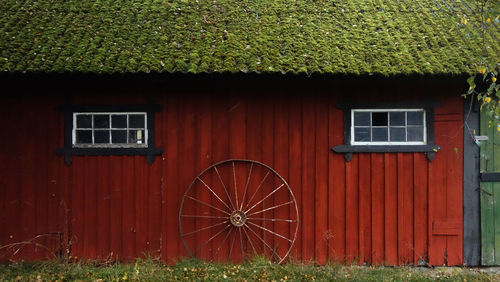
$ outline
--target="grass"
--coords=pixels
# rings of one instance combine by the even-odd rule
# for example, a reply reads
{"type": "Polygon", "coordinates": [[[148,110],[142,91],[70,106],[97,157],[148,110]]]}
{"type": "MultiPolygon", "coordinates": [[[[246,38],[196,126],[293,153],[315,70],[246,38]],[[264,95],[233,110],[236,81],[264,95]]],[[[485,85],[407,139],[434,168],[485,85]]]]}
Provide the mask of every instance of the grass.
{"type": "Polygon", "coordinates": [[[458,268],[371,267],[351,266],[346,266],[338,264],[329,264],[325,266],[320,266],[300,264],[291,264],[279,265],[273,264],[262,258],[256,258],[248,262],[236,265],[232,264],[208,263],[195,260],[186,260],[180,261],[174,266],[169,266],[152,259],[141,259],[132,264],[106,264],[94,262],[78,263],[68,263],[56,261],[29,263],[25,262],[4,264],[0,264],[0,281],[31,281],[35,280],[52,281],[69,281],[74,280],[97,281],[122,281],[127,280],[210,281],[312,281],[316,280],[325,281],[439,281],[500,281],[500,275],[483,273],[476,269],[458,268]]]}

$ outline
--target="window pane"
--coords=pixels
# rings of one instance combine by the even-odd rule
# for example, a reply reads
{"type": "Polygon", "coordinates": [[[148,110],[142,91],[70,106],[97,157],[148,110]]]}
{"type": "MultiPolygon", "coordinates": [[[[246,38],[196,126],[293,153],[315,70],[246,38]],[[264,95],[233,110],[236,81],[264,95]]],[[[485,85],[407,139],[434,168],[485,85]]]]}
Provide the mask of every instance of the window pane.
{"type": "Polygon", "coordinates": [[[399,128],[391,127],[390,130],[390,141],[397,142],[402,142],[406,141],[405,132],[405,128],[399,128]]]}
{"type": "Polygon", "coordinates": [[[408,120],[408,125],[423,125],[423,112],[407,112],[408,120]]]}
{"type": "Polygon", "coordinates": [[[98,143],[103,144],[101,143],[109,144],[109,130],[96,130],[94,133],[94,143],[98,143]]]}
{"type": "Polygon", "coordinates": [[[388,124],[388,113],[386,112],[373,112],[372,115],[372,126],[387,126],[388,124]]]}
{"type": "Polygon", "coordinates": [[[76,133],[76,143],[79,144],[92,144],[92,131],[90,130],[77,130],[76,133]]]}
{"type": "Polygon", "coordinates": [[[359,142],[366,141],[371,141],[370,138],[370,128],[356,128],[355,127],[354,132],[355,141],[359,142]]]}
{"type": "Polygon", "coordinates": [[[94,115],[94,128],[109,128],[109,115],[94,115]]]}
{"type": "Polygon", "coordinates": [[[127,143],[127,131],[125,130],[113,130],[112,133],[112,143],[114,144],[119,143],[123,143],[123,144],[127,143]]]}
{"type": "Polygon", "coordinates": [[[92,127],[91,122],[91,115],[77,115],[76,118],[77,118],[76,123],[76,127],[79,128],[90,128],[92,127]]]}
{"type": "Polygon", "coordinates": [[[112,115],[112,127],[115,128],[127,128],[127,116],[125,115],[112,115]]]}
{"type": "Polygon", "coordinates": [[[424,141],[423,138],[423,127],[409,127],[408,130],[408,141],[424,141]]]}
{"type": "Polygon", "coordinates": [[[370,112],[354,112],[354,125],[357,126],[369,126],[370,124],[370,112]]]}
{"type": "Polygon", "coordinates": [[[386,128],[372,128],[372,141],[388,141],[388,129],[386,128]]]}
{"type": "Polygon", "coordinates": [[[144,115],[129,115],[129,127],[132,128],[144,128],[145,126],[145,122],[144,115]]]}
{"type": "Polygon", "coordinates": [[[390,112],[390,125],[397,126],[404,126],[405,124],[405,112],[390,112]]]}
{"type": "Polygon", "coordinates": [[[144,130],[130,130],[129,133],[129,143],[134,144],[143,144],[145,139],[144,132],[144,130]]]}

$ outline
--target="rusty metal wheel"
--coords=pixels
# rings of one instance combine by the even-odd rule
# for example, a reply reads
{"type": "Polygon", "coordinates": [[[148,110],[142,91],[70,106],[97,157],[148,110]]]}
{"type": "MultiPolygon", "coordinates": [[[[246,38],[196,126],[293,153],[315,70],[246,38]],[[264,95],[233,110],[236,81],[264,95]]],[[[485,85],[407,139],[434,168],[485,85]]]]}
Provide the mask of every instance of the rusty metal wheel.
{"type": "Polygon", "coordinates": [[[187,251],[190,256],[209,261],[239,262],[256,255],[263,256],[274,262],[282,263],[289,254],[296,239],[299,222],[297,204],[292,191],[286,181],[272,168],[262,163],[250,160],[232,159],[223,161],[210,166],[197,175],[183,195],[179,211],[179,228],[182,241],[187,251]]]}

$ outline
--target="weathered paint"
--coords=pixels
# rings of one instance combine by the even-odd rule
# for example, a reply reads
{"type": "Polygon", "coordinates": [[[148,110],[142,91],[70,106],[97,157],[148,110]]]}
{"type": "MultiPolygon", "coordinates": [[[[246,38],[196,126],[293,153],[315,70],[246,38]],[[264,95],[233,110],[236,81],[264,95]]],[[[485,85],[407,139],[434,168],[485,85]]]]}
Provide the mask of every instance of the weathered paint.
{"type": "Polygon", "coordinates": [[[480,134],[479,127],[479,108],[475,98],[469,97],[464,104],[464,169],[464,181],[463,185],[464,189],[464,253],[464,265],[472,266],[476,266],[480,264],[481,250],[480,216],[479,183],[479,147],[475,141],[474,136],[480,134]]]}
{"type": "MultiPolygon", "coordinates": [[[[480,187],[481,209],[481,261],[482,265],[500,265],[500,182],[481,182],[480,187]]],[[[488,141],[481,141],[480,148],[480,166],[481,172],[500,172],[500,133],[495,127],[489,126],[489,119],[486,113],[482,112],[480,120],[481,131],[481,135],[488,136],[488,141]]]]}
{"type": "Polygon", "coordinates": [[[368,85],[355,82],[328,83],[323,80],[293,79],[226,79],[191,80],[186,78],[179,81],[136,83],[119,80],[102,83],[92,80],[77,88],[54,87],[44,84],[35,88],[21,88],[15,97],[4,98],[0,121],[4,137],[0,142],[0,182],[1,196],[0,245],[5,246],[43,235],[22,248],[2,248],[1,259],[43,259],[62,249],[74,258],[128,260],[148,254],[170,263],[187,255],[179,235],[177,217],[182,194],[196,175],[205,168],[218,161],[231,158],[253,159],[271,166],[288,181],[296,197],[301,221],[297,240],[289,257],[293,259],[323,263],[327,260],[377,264],[405,264],[462,265],[462,127],[463,118],[460,88],[451,84],[427,83],[417,80],[381,80],[368,85]],[[435,112],[435,143],[442,147],[432,163],[421,153],[371,153],[355,154],[350,162],[345,162],[343,155],[332,152],[330,148],[343,143],[343,113],[335,106],[347,94],[353,99],[380,101],[421,98],[432,90],[442,105],[435,112]],[[54,152],[63,145],[63,114],[55,109],[63,103],[69,91],[75,103],[99,104],[142,103],[151,98],[164,109],[155,116],[157,146],[165,150],[150,167],[143,156],[75,157],[69,167],[54,152]],[[63,234],[61,245],[57,236],[55,232],[63,234]]]}

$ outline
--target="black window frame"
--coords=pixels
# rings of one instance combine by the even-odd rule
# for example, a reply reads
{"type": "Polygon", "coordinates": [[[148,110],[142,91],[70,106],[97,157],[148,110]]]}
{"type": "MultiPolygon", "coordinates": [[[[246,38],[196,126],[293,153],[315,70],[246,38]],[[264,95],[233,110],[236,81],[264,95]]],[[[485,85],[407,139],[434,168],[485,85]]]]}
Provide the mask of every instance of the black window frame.
{"type": "Polygon", "coordinates": [[[352,158],[353,153],[374,153],[397,152],[420,152],[425,153],[429,161],[433,160],[436,152],[440,151],[440,147],[434,143],[434,108],[441,106],[441,104],[435,101],[407,101],[403,102],[380,102],[376,103],[364,102],[342,102],[336,106],[344,111],[344,144],[335,146],[331,149],[336,153],[343,153],[346,161],[349,162],[352,158]],[[426,144],[418,145],[397,145],[393,144],[373,145],[355,145],[351,144],[351,112],[354,108],[355,110],[362,109],[370,110],[385,109],[397,110],[398,109],[422,109],[425,111],[426,127],[426,136],[427,134],[426,144]]]}
{"type": "Polygon", "coordinates": [[[162,110],[161,106],[150,102],[145,104],[129,105],[75,105],[67,103],[59,109],[64,112],[64,147],[57,150],[56,153],[63,156],[66,164],[72,164],[72,156],[109,156],[113,155],[120,156],[129,155],[127,156],[142,155],[146,156],[147,162],[151,165],[154,161],[156,156],[163,154],[163,149],[155,147],[155,132],[154,113],[162,110]],[[147,127],[147,146],[141,147],[77,147],[73,146],[73,123],[74,113],[85,113],[83,112],[96,113],[101,112],[105,113],[110,112],[145,112],[147,115],[146,129],[147,127]]]}

